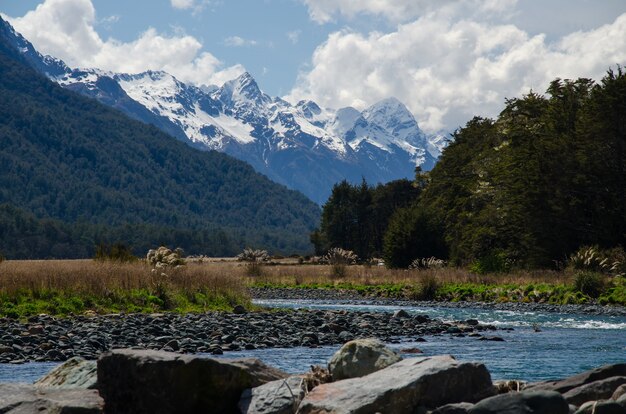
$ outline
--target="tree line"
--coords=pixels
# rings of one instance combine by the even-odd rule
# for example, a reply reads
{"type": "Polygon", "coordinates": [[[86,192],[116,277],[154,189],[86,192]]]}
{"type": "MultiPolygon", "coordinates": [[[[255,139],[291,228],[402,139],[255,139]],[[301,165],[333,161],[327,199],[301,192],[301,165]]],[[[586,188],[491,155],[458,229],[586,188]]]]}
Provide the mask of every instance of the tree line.
{"type": "Polygon", "coordinates": [[[345,182],[336,185],[323,209],[321,225],[311,236],[316,248],[341,247],[353,250],[363,259],[381,254],[390,267],[405,267],[415,258],[435,256],[461,266],[479,262],[507,267],[537,268],[555,266],[582,246],[595,245],[606,248],[626,244],[626,75],[621,67],[610,70],[598,84],[590,79],[554,80],[544,95],[531,92],[521,97],[506,100],[504,109],[496,119],[476,117],[452,134],[451,141],[433,170],[428,173],[418,171],[413,182],[395,182],[375,187],[366,185],[352,186],[345,182]],[[388,199],[382,200],[375,195],[385,192],[388,199]]]}

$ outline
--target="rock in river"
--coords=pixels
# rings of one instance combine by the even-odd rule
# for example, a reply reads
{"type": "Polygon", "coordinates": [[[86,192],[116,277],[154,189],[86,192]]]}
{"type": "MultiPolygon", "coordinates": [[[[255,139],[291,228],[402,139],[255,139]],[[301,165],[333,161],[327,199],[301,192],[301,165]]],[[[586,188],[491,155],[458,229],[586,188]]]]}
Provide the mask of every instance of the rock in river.
{"type": "Polygon", "coordinates": [[[129,350],[115,350],[101,356],[98,362],[98,388],[105,401],[108,414],[142,414],[191,413],[210,412],[227,414],[238,413],[237,404],[242,393],[246,389],[259,386],[270,381],[286,378],[286,374],[255,359],[221,360],[210,359],[159,351],[129,350]]]}
{"type": "Polygon", "coordinates": [[[334,354],[329,363],[329,370],[334,380],[338,380],[363,376],[387,367],[401,360],[401,357],[378,340],[373,338],[359,339],[347,342],[334,354]]]}
{"type": "Polygon", "coordinates": [[[464,402],[476,402],[494,393],[490,375],[484,364],[458,362],[451,355],[405,359],[386,368],[363,377],[348,379],[321,385],[313,389],[303,400],[298,411],[299,414],[328,413],[341,414],[346,413],[373,414],[378,412],[388,414],[416,412],[420,409],[428,408],[432,409],[449,403],[464,402]]]}

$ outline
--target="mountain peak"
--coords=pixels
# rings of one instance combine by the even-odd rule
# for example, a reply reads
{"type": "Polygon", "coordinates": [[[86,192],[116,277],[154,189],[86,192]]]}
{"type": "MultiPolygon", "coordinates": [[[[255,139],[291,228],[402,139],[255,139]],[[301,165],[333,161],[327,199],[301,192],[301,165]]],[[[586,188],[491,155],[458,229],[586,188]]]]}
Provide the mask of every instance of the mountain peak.
{"type": "Polygon", "coordinates": [[[238,101],[246,101],[251,102],[255,105],[262,105],[267,99],[259,87],[256,81],[249,72],[245,72],[238,77],[225,83],[220,90],[218,94],[221,101],[228,103],[228,102],[232,103],[238,101]]]}

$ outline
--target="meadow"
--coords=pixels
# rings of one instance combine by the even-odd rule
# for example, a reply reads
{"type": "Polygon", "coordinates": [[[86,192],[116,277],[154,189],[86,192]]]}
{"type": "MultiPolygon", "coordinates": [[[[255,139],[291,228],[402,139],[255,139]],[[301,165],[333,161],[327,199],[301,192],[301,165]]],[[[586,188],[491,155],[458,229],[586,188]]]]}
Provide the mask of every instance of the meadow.
{"type": "Polygon", "coordinates": [[[273,260],[266,264],[252,264],[229,259],[212,259],[173,268],[154,269],[142,260],[125,263],[95,260],[45,260],[7,261],[0,263],[0,316],[26,317],[43,313],[57,315],[81,314],[87,311],[101,313],[124,312],[154,312],[171,311],[179,313],[212,311],[217,310],[230,311],[236,304],[253,309],[248,288],[319,289],[340,289],[357,292],[365,296],[417,300],[502,302],[525,302],[559,304],[577,304],[592,303],[626,305],[626,284],[623,277],[609,277],[600,274],[542,270],[530,271],[516,271],[500,274],[477,275],[461,268],[446,267],[438,269],[404,270],[390,269],[380,266],[354,265],[342,267],[339,273],[336,267],[328,265],[300,264],[294,259],[273,260]]]}

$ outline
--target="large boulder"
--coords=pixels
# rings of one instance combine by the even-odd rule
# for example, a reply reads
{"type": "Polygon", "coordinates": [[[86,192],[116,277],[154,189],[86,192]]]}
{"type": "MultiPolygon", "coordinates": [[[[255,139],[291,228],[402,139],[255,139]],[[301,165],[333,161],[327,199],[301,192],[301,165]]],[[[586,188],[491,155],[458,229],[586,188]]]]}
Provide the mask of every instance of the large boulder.
{"type": "Polygon", "coordinates": [[[0,384],[0,413],[15,414],[38,413],[87,414],[99,414],[103,413],[103,401],[96,390],[47,388],[39,387],[29,384],[20,384],[13,383],[9,384],[0,384]]]}
{"type": "Polygon", "coordinates": [[[626,399],[622,402],[610,400],[606,400],[602,401],[590,401],[582,405],[574,414],[622,414],[626,413],[626,399]]]}
{"type": "Polygon", "coordinates": [[[499,395],[482,400],[469,410],[468,414],[569,414],[569,405],[559,393],[554,391],[525,391],[523,392],[515,392],[499,395]]]}
{"type": "Polygon", "coordinates": [[[347,342],[333,355],[329,363],[329,370],[334,380],[338,380],[363,376],[387,367],[401,360],[401,357],[378,340],[369,338],[371,339],[358,339],[347,342]]]}
{"type": "Polygon", "coordinates": [[[295,414],[300,403],[306,393],[306,382],[303,377],[293,376],[288,378],[270,382],[255,388],[245,390],[242,394],[239,404],[239,409],[242,414],[295,414]]]}
{"type": "Polygon", "coordinates": [[[89,361],[79,357],[75,357],[58,366],[41,378],[36,381],[35,385],[41,387],[64,388],[76,388],[93,389],[97,388],[97,365],[96,361],[89,361]]]}
{"type": "Polygon", "coordinates": [[[524,390],[549,390],[564,393],[570,390],[592,382],[605,379],[616,376],[626,376],[626,363],[619,364],[609,365],[587,371],[581,373],[565,379],[556,381],[549,381],[531,384],[527,384],[524,390]]]}
{"type": "Polygon", "coordinates": [[[563,396],[568,403],[579,406],[588,401],[597,401],[611,398],[613,394],[619,386],[626,384],[626,377],[622,376],[617,376],[595,381],[570,390],[563,394],[563,396]]]}
{"type": "Polygon", "coordinates": [[[238,413],[237,404],[242,393],[246,389],[259,386],[265,383],[287,377],[286,373],[266,365],[257,359],[219,360],[159,351],[137,350],[114,350],[102,355],[98,361],[98,388],[105,401],[107,414],[131,413],[135,414],[148,413],[154,414],[211,412],[228,414],[238,413]]]}
{"type": "Polygon", "coordinates": [[[363,414],[373,414],[378,412],[388,414],[417,412],[418,409],[433,409],[449,403],[478,401],[493,394],[494,390],[489,372],[483,364],[456,361],[451,355],[438,356],[406,359],[363,377],[343,380],[317,386],[302,400],[298,414],[344,413],[363,414]]]}

